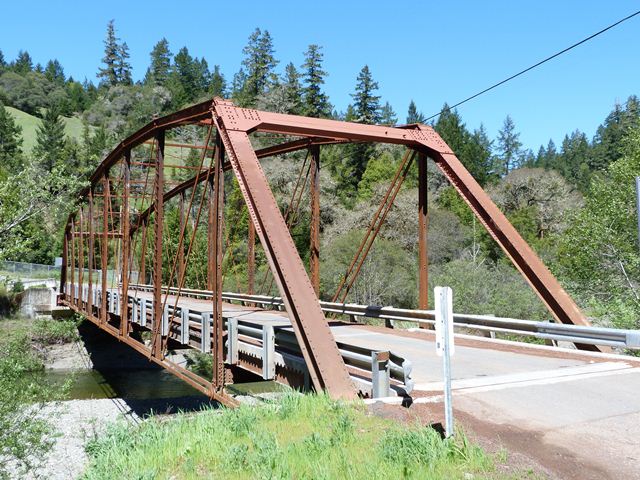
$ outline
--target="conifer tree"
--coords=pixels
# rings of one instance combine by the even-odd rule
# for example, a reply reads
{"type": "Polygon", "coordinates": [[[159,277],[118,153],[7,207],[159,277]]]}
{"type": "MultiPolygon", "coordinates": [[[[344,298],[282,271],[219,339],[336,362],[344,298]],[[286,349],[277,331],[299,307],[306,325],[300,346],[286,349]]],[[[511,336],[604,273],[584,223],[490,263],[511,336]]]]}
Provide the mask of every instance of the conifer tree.
{"type": "Polygon", "coordinates": [[[130,57],[129,50],[127,43],[123,42],[118,48],[119,55],[118,56],[118,60],[116,66],[118,77],[118,84],[125,85],[130,85],[133,83],[132,81],[131,64],[127,61],[130,57]]]}
{"type": "Polygon", "coordinates": [[[102,79],[101,83],[107,86],[114,86],[118,84],[118,62],[119,50],[118,39],[115,32],[114,20],[110,20],[107,27],[107,34],[104,41],[105,49],[105,54],[102,60],[104,67],[99,69],[98,78],[102,79]]]}
{"type": "Polygon", "coordinates": [[[163,86],[165,85],[169,77],[171,69],[171,63],[172,55],[170,51],[168,42],[165,37],[163,38],[155,44],[150,54],[151,62],[145,76],[144,83],[148,85],[163,86]]]}
{"type": "Polygon", "coordinates": [[[66,81],[64,71],[62,66],[57,59],[53,60],[49,60],[44,70],[44,75],[50,82],[55,83],[59,85],[63,85],[66,81]]]}
{"type": "Polygon", "coordinates": [[[211,76],[209,87],[209,92],[211,96],[225,98],[227,94],[227,87],[226,80],[223,74],[221,73],[219,65],[215,65],[211,76]]]}
{"type": "Polygon", "coordinates": [[[65,146],[65,141],[64,124],[59,114],[59,110],[55,106],[46,110],[36,133],[36,144],[33,150],[34,156],[41,170],[45,173],[51,173],[56,165],[63,160],[63,154],[65,146]]]}
{"type": "Polygon", "coordinates": [[[303,109],[302,94],[302,88],[300,82],[300,75],[293,63],[289,63],[286,67],[282,86],[284,90],[285,101],[289,106],[287,113],[294,114],[301,114],[303,109]]]}
{"type": "Polygon", "coordinates": [[[181,106],[187,103],[193,102],[197,97],[199,88],[197,76],[199,72],[199,68],[196,64],[194,59],[190,54],[187,47],[182,47],[174,57],[174,62],[171,73],[172,81],[172,90],[174,94],[174,99],[176,104],[181,106]]]}
{"type": "Polygon", "coordinates": [[[302,66],[304,84],[303,93],[303,114],[307,116],[318,118],[325,118],[331,116],[331,106],[326,95],[322,90],[322,86],[327,73],[322,67],[323,57],[320,46],[311,43],[304,55],[305,60],[302,66]]]}
{"type": "Polygon", "coordinates": [[[395,112],[389,102],[385,102],[381,110],[380,123],[383,125],[391,126],[396,125],[398,120],[395,112]]]}
{"type": "Polygon", "coordinates": [[[258,96],[266,92],[270,84],[274,83],[276,79],[274,72],[275,67],[278,63],[274,56],[273,41],[267,29],[263,32],[257,27],[254,32],[250,35],[248,43],[243,50],[244,58],[242,62],[243,67],[246,74],[246,78],[243,86],[244,96],[243,100],[246,105],[254,105],[258,96]]]}
{"type": "Polygon", "coordinates": [[[424,115],[420,112],[418,112],[415,102],[411,99],[408,109],[406,121],[407,124],[422,123],[426,122],[424,115]]]}
{"type": "Polygon", "coordinates": [[[119,39],[116,35],[114,20],[108,22],[106,39],[104,40],[105,50],[105,54],[102,60],[104,67],[99,69],[98,76],[101,80],[101,85],[108,87],[119,85],[129,85],[132,83],[131,70],[131,66],[128,62],[129,54],[126,42],[120,44],[119,39]]]}
{"type": "Polygon", "coordinates": [[[18,74],[23,75],[33,70],[33,64],[32,59],[28,52],[20,50],[18,54],[17,58],[13,66],[13,70],[18,74]]]}
{"type": "Polygon", "coordinates": [[[0,176],[4,177],[8,174],[17,173],[22,164],[21,151],[21,146],[23,141],[21,133],[22,129],[15,121],[6,109],[2,103],[0,103],[0,176]]]}
{"type": "Polygon", "coordinates": [[[499,168],[499,174],[505,175],[514,169],[519,167],[522,159],[522,154],[521,150],[522,144],[519,139],[520,134],[516,132],[514,122],[508,114],[504,121],[502,129],[498,132],[498,146],[497,144],[498,158],[500,163],[499,168]]]}
{"type": "Polygon", "coordinates": [[[0,50],[0,74],[3,73],[6,68],[7,65],[6,62],[4,55],[1,49],[0,50]]]}
{"type": "Polygon", "coordinates": [[[355,93],[351,95],[354,101],[354,108],[356,116],[355,121],[359,123],[372,124],[376,124],[380,122],[381,115],[380,110],[380,97],[374,94],[378,87],[378,83],[373,80],[369,67],[366,64],[361,70],[357,78],[355,93]]]}

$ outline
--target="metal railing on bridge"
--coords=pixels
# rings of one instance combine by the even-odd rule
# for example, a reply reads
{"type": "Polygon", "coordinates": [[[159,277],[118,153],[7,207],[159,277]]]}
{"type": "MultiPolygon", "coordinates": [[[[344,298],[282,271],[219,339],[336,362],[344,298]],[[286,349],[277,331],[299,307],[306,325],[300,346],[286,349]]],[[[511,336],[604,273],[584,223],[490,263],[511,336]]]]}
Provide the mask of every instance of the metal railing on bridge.
{"type": "MultiPolygon", "coordinates": [[[[454,326],[460,329],[465,329],[507,334],[557,341],[633,349],[640,349],[640,330],[630,330],[601,327],[589,327],[491,316],[454,313],[454,326]]],[[[404,322],[422,325],[433,325],[435,321],[435,312],[431,310],[402,309],[389,306],[385,307],[320,301],[320,305],[324,312],[354,317],[361,317],[382,320],[387,327],[393,327],[395,322],[404,322]]],[[[222,297],[224,301],[255,305],[266,308],[284,309],[284,303],[281,297],[223,292],[222,297]]],[[[211,299],[211,292],[192,289],[181,289],[181,295],[211,299]]],[[[131,285],[132,288],[149,289],[147,285],[131,285]]],[[[177,293],[177,289],[171,288],[168,293],[177,293]]]]}

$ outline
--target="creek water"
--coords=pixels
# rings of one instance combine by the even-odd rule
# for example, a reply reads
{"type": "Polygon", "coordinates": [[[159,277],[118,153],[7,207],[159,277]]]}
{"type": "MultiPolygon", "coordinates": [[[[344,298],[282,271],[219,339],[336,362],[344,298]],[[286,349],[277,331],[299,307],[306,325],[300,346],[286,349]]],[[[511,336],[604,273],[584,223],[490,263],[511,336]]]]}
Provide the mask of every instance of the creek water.
{"type": "Polygon", "coordinates": [[[47,370],[42,373],[42,380],[51,386],[60,386],[69,381],[70,385],[65,398],[83,400],[87,399],[120,398],[137,400],[178,398],[183,397],[200,397],[204,402],[207,398],[189,385],[165,370],[153,369],[140,369],[110,370],[100,371],[94,370],[47,370]]]}

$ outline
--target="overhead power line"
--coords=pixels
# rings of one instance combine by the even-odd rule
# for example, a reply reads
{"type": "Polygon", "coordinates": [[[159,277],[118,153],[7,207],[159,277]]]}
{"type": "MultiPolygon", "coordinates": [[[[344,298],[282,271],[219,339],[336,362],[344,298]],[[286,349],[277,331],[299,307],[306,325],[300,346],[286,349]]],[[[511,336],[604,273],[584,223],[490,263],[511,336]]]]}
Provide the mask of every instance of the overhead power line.
{"type": "Polygon", "coordinates": [[[515,74],[478,92],[451,106],[425,119],[427,121],[437,117],[446,111],[451,110],[512,80],[565,53],[577,47],[582,44],[587,42],[630,19],[640,14],[640,10],[639,10],[625,17],[595,33],[562,50],[515,74]]]}

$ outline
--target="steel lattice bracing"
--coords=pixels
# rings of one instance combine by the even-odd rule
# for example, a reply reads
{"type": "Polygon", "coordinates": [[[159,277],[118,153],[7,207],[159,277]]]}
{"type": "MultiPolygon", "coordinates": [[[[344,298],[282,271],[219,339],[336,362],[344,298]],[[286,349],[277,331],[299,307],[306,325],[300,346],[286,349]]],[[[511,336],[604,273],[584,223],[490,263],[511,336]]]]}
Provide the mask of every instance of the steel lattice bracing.
{"type": "MultiPolygon", "coordinates": [[[[368,241],[373,242],[413,160],[418,162],[420,188],[416,211],[418,225],[420,309],[427,306],[427,239],[426,158],[432,158],[559,322],[587,326],[584,316],[563,288],[432,128],[421,124],[398,127],[374,126],[280,114],[240,108],[225,100],[215,99],[153,121],[118,145],[93,173],[90,186],[81,193],[81,208],[70,216],[65,230],[60,300],[81,313],[106,330],[212,396],[228,402],[221,389],[231,378],[225,355],[227,336],[222,311],[223,262],[234,253],[224,246],[228,236],[224,215],[224,183],[235,177],[251,220],[247,233],[247,293],[253,293],[258,279],[255,270],[255,240],[257,236],[283,301],[314,387],[329,391],[332,396],[350,398],[356,393],[319,303],[319,170],[321,166],[321,145],[355,142],[377,142],[404,145],[409,150],[372,224],[368,241]],[[203,379],[165,358],[180,312],[180,293],[192,272],[198,232],[206,238],[206,288],[213,292],[210,308],[210,323],[202,323],[202,346],[214,356],[214,369],[210,379],[203,379]],[[292,240],[288,215],[282,215],[259,161],[262,157],[308,149],[311,205],[310,272],[309,276],[292,240]],[[143,315],[150,321],[151,341],[144,343],[130,316],[143,314],[131,296],[132,284],[150,284],[152,291],[152,308],[143,315]],[[204,131],[204,144],[185,145],[165,141],[168,130],[187,125],[204,131]],[[281,143],[256,151],[250,137],[258,132],[282,138],[281,143]],[[199,167],[174,161],[175,150],[184,147],[198,151],[199,167]],[[171,238],[167,214],[169,208],[178,209],[177,238],[171,238]],[[108,299],[118,290],[118,309],[109,308],[108,299]],[[177,295],[169,296],[169,288],[177,289],[177,295]]],[[[357,274],[371,243],[364,243],[350,269],[357,274]]],[[[347,292],[354,279],[348,271],[344,283],[347,292]]]]}

